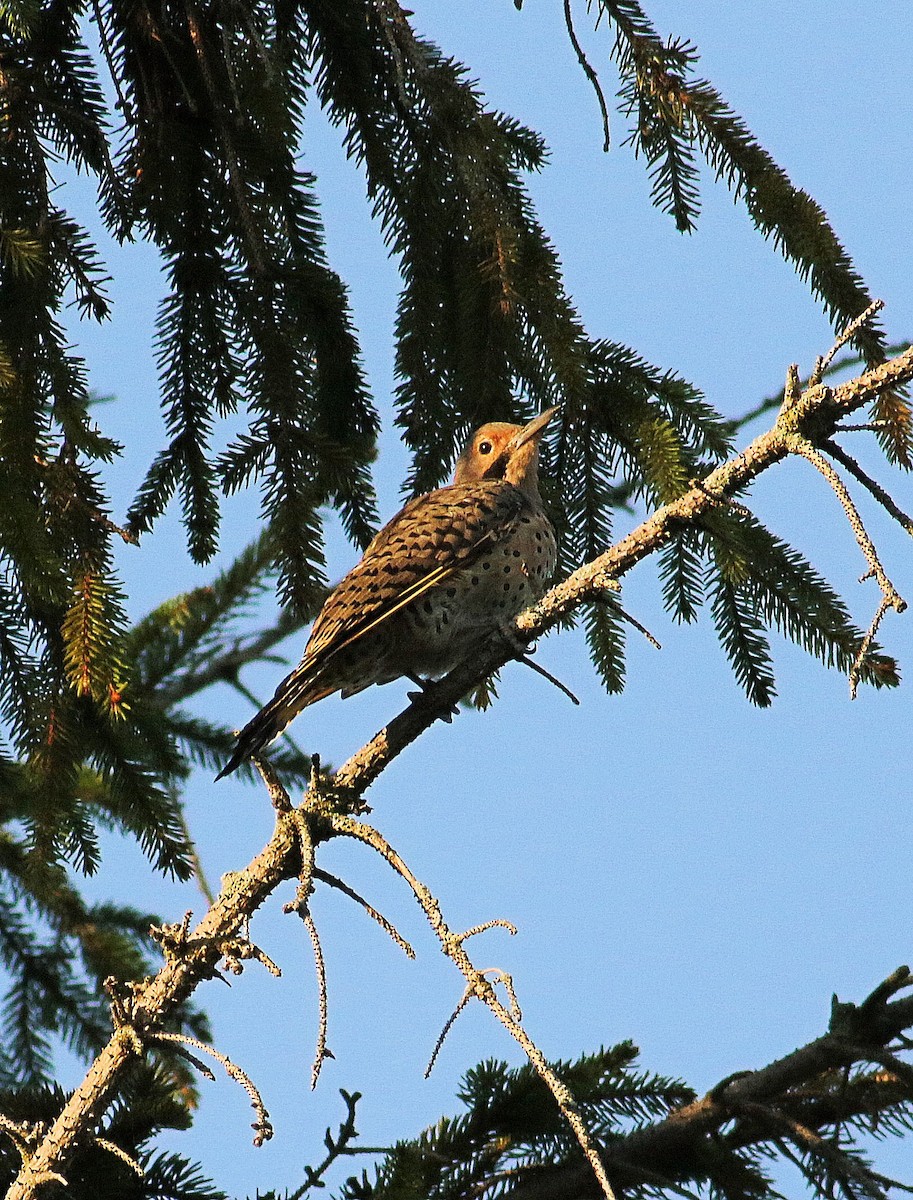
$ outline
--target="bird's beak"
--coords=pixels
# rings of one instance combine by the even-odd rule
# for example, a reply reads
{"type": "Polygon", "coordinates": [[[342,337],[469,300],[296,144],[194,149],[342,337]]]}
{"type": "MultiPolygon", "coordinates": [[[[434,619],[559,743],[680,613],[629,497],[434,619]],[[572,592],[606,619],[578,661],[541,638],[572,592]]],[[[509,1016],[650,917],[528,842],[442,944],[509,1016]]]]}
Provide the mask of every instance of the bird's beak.
{"type": "Polygon", "coordinates": [[[520,430],[510,442],[510,452],[512,453],[528,442],[539,437],[548,423],[559,410],[557,405],[542,412],[520,430]]]}

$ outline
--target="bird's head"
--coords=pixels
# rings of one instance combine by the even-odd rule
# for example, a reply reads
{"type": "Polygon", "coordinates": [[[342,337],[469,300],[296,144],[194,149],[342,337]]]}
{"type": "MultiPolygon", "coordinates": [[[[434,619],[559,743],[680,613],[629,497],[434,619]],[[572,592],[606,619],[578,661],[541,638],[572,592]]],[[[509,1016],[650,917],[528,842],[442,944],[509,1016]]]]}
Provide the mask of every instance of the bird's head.
{"type": "Polygon", "coordinates": [[[454,484],[462,484],[483,480],[503,479],[525,491],[535,493],[538,485],[537,475],[539,442],[546,426],[558,409],[554,407],[545,411],[524,426],[501,422],[487,423],[474,432],[456,464],[454,484]]]}

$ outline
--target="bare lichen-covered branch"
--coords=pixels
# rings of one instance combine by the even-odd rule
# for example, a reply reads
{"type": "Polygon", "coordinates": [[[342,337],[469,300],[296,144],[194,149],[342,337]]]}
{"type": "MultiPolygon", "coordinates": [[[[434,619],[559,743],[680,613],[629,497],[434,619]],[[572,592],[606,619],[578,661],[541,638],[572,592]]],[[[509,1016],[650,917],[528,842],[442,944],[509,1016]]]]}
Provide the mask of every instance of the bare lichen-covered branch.
{"type": "Polygon", "coordinates": [[[849,673],[850,698],[855,700],[863,664],[882,621],[888,610],[892,605],[891,599],[887,594],[883,594],[867,631],[862,641],[849,673]]]}
{"type": "Polygon", "coordinates": [[[789,437],[788,447],[792,452],[802,456],[812,463],[828,482],[843,507],[855,537],[869,566],[868,575],[874,576],[882,590],[883,595],[891,607],[900,612],[905,610],[906,604],[886,574],[871,538],[846,487],[831,465],[808,439],[798,434],[794,434],[789,437]]]}
{"type": "Polygon", "coordinates": [[[209,1055],[219,1063],[230,1077],[241,1085],[249,1096],[256,1115],[256,1120],[253,1126],[255,1132],[254,1145],[259,1146],[273,1137],[273,1130],[268,1114],[258,1089],[246,1072],[220,1051],[194,1037],[187,1035],[158,1030],[149,1036],[152,1041],[175,1043],[179,1049],[189,1046],[209,1055]]]}
{"type": "Polygon", "coordinates": [[[320,868],[315,868],[313,874],[314,879],[322,882],[348,896],[359,904],[380,926],[410,959],[416,959],[415,951],[411,945],[385,916],[371,905],[368,901],[341,879],[333,874],[320,868]]]}
{"type": "MultiPolygon", "coordinates": [[[[244,870],[224,876],[217,900],[190,936],[196,943],[193,953],[167,960],[156,976],[136,989],[130,1017],[135,1030],[154,1029],[192,993],[202,980],[211,977],[222,954],[223,937],[234,935],[243,921],[253,913],[282,880],[294,874],[294,855],[297,846],[293,820],[281,814],[269,843],[244,870]]],[[[8,1200],[22,1200],[34,1196],[42,1181],[52,1175],[57,1177],[84,1132],[97,1127],[114,1096],[117,1085],[137,1050],[134,1040],[117,1028],[65,1105],[58,1117],[22,1168],[8,1193],[8,1200]]]]}
{"type": "MultiPolygon", "coordinates": [[[[908,534],[913,535],[913,518],[898,506],[891,495],[864,471],[856,460],[832,439],[826,439],[822,444],[822,448],[830,456],[834,458],[868,490],[886,512],[894,518],[908,534]]],[[[843,432],[852,427],[842,426],[835,432],[843,432]]]]}
{"type": "Polygon", "coordinates": [[[121,1161],[131,1169],[140,1179],[144,1178],[145,1173],[139,1162],[122,1148],[115,1143],[105,1138],[96,1136],[94,1139],[94,1144],[100,1147],[121,1161]]]}
{"type": "Polygon", "coordinates": [[[312,916],[306,909],[301,915],[311,941],[314,955],[316,976],[318,985],[319,1015],[318,1032],[311,1075],[311,1089],[316,1089],[323,1064],[327,1057],[332,1057],[327,1047],[328,1011],[328,1000],[325,962],[318,932],[312,916]]]}

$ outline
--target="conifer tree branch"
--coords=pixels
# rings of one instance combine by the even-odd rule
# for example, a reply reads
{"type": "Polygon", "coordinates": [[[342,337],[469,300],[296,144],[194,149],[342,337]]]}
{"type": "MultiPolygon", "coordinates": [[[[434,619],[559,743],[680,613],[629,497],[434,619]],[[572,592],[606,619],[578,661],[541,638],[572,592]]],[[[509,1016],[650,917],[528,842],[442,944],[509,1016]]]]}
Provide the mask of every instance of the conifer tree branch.
{"type": "Polygon", "coordinates": [[[849,677],[850,698],[855,700],[863,664],[882,621],[890,607],[897,609],[898,605],[896,592],[893,597],[887,592],[883,592],[881,599],[867,631],[861,643],[856,657],[850,670],[849,677]]]}
{"type": "Polygon", "coordinates": [[[802,435],[792,434],[787,444],[791,451],[802,456],[812,463],[828,482],[843,507],[860,548],[869,566],[867,577],[874,576],[889,604],[899,612],[905,611],[907,605],[885,572],[873,543],[845,486],[837,473],[820,452],[802,435]]]}
{"type": "Polygon", "coordinates": [[[183,672],[155,690],[155,699],[164,707],[170,707],[180,703],[216,682],[235,681],[242,667],[251,663],[277,657],[267,655],[273,647],[306,624],[307,620],[290,608],[283,608],[273,625],[247,638],[239,638],[228,648],[215,654],[203,664],[194,664],[193,669],[183,672]]]}
{"type": "Polygon", "coordinates": [[[191,934],[188,950],[168,957],[158,975],[141,987],[131,1002],[130,1026],[119,1026],[17,1177],[9,1191],[6,1200],[25,1200],[34,1196],[41,1182],[65,1163],[78,1140],[101,1119],[126,1068],[143,1049],[139,1036],[145,1029],[154,1029],[205,978],[211,977],[221,956],[224,940],[235,935],[244,917],[253,913],[283,879],[294,873],[292,862],[298,845],[294,819],[290,814],[279,814],[272,838],[245,870],[225,876],[216,902],[191,934]]]}
{"type": "Polygon", "coordinates": [[[314,955],[316,977],[318,988],[319,1020],[315,1052],[311,1073],[311,1090],[316,1089],[323,1064],[330,1055],[327,1045],[328,1015],[328,997],[326,967],[318,931],[312,915],[308,909],[303,909],[300,914],[311,941],[314,955]]]}
{"type": "Polygon", "coordinates": [[[348,896],[361,906],[365,911],[390,937],[394,942],[409,958],[414,960],[416,956],[414,949],[389,920],[343,880],[331,873],[320,868],[315,867],[313,871],[313,878],[348,896]]]}
{"type": "MultiPolygon", "coordinates": [[[[822,442],[822,448],[830,456],[842,464],[871,494],[878,502],[909,534],[913,535],[913,518],[901,509],[886,490],[863,471],[858,462],[830,438],[822,442]]],[[[847,426],[841,426],[839,431],[845,430],[847,426]]]]}
{"type": "MultiPolygon", "coordinates": [[[[128,1065],[143,1051],[143,1042],[205,979],[213,977],[224,945],[282,881],[301,872],[301,832],[298,814],[274,794],[277,819],[273,837],[244,870],[225,876],[216,902],[180,947],[166,951],[166,961],[156,977],[133,987],[122,1009],[127,1013],[13,1183],[7,1200],[30,1200],[43,1180],[59,1175],[79,1139],[99,1124],[128,1065]]],[[[607,551],[573,573],[515,621],[514,632],[528,642],[554,627],[564,616],[599,594],[636,564],[669,543],[684,528],[697,526],[721,502],[743,491],[761,473],[791,454],[790,442],[798,434],[818,446],[831,436],[840,419],[913,379],[913,348],[835,389],[820,385],[788,400],[774,426],[673,501],[664,505],[607,551]]],[[[318,815],[326,825],[314,842],[340,832],[360,805],[360,797],[391,760],[472,688],[516,654],[516,646],[496,639],[482,653],[419,696],[330,778],[330,797],[318,815]]],[[[881,1048],[913,1022],[913,998],[859,1009],[867,1019],[851,1046],[835,1032],[753,1075],[754,1085],[735,1081],[722,1091],[738,1098],[764,1100],[800,1080],[814,1077],[829,1066],[859,1061],[858,1047],[872,1041],[881,1048]]],[[[712,1096],[649,1131],[639,1131],[625,1139],[625,1154],[632,1155],[643,1143],[662,1148],[677,1144],[688,1129],[700,1131],[731,1119],[731,1111],[712,1096]]],[[[536,1194],[527,1182],[524,1197],[536,1194]]],[[[581,1194],[592,1191],[584,1179],[581,1194]]]]}
{"type": "MultiPolygon", "coordinates": [[[[737,418],[727,423],[734,432],[769,412],[775,412],[783,404],[784,394],[782,389],[777,393],[767,397],[737,418]]],[[[831,361],[824,368],[820,382],[840,373],[850,367],[857,367],[863,362],[859,352],[852,352],[831,361]]],[[[908,340],[886,345],[885,352],[886,357],[896,357],[908,349],[912,343],[908,340]]],[[[863,426],[841,426],[841,431],[872,429],[871,422],[863,426]]]]}
{"type": "MultiPolygon", "coordinates": [[[[885,1046],[902,1036],[913,1020],[913,996],[890,999],[913,982],[909,969],[901,966],[859,1006],[834,1000],[828,1033],[757,1070],[729,1075],[699,1099],[676,1109],[660,1121],[632,1131],[602,1150],[610,1176],[636,1180],[641,1165],[651,1171],[669,1171],[673,1163],[688,1164],[699,1173],[707,1139],[735,1120],[739,1122],[726,1138],[733,1147],[755,1144],[771,1140],[770,1122],[801,1122],[811,1131],[863,1112],[874,1116],[879,1110],[871,1096],[847,1098],[843,1111],[833,1092],[822,1085],[822,1076],[865,1062],[881,1062],[885,1046]],[[767,1121],[750,1120],[752,1108],[767,1115],[767,1121]]],[[[514,1200],[561,1200],[570,1195],[593,1200],[599,1195],[585,1164],[573,1163],[535,1172],[504,1193],[514,1200]]],[[[898,1100],[896,1079],[893,1087],[883,1087],[885,1106],[898,1100]]]]}

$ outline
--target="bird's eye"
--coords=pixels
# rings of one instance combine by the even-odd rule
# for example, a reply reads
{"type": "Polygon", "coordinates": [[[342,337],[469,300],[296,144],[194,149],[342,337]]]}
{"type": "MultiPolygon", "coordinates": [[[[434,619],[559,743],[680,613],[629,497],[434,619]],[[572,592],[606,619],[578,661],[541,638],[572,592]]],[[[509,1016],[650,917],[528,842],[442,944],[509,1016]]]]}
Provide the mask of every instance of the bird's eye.
{"type": "Polygon", "coordinates": [[[483,455],[487,455],[491,453],[494,448],[490,440],[483,440],[478,447],[479,453],[483,455]]]}

